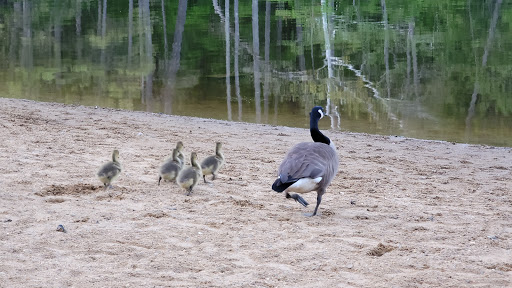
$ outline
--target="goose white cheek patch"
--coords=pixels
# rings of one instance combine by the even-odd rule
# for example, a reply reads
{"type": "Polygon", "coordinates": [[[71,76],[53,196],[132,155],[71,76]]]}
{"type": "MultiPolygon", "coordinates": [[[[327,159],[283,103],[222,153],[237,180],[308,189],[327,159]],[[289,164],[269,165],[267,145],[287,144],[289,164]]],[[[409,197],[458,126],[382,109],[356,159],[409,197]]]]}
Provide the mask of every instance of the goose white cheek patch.
{"type": "Polygon", "coordinates": [[[318,111],[321,116],[320,118],[321,120],[324,116],[324,115],[321,109],[318,110],[318,111]]]}

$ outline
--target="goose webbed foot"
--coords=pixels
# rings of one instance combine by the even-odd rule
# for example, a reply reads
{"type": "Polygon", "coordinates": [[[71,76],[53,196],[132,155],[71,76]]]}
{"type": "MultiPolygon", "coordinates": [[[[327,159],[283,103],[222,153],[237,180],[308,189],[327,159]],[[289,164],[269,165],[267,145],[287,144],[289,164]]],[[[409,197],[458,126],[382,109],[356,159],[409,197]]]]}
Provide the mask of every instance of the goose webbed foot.
{"type": "Polygon", "coordinates": [[[299,195],[297,194],[288,194],[287,192],[286,197],[287,198],[291,198],[293,199],[305,207],[306,207],[310,204],[308,202],[299,195]]]}
{"type": "Polygon", "coordinates": [[[158,184],[159,186],[162,179],[162,177],[160,175],[158,182],[158,184]]]}

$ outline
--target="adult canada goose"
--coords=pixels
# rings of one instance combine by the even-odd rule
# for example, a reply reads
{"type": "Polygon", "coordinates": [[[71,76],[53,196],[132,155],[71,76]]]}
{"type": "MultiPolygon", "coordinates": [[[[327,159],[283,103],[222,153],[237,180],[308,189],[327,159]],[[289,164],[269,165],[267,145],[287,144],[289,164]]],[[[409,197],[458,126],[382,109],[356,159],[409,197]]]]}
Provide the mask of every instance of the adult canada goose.
{"type": "Polygon", "coordinates": [[[272,189],[278,192],[285,192],[286,198],[292,198],[301,204],[306,207],[308,204],[299,194],[289,194],[289,192],[306,193],[313,191],[317,191],[317,202],[312,216],[316,215],[319,206],[326,189],[336,174],[338,169],[338,158],[335,146],[330,139],[321,132],[318,128],[318,122],[324,115],[324,109],[320,106],[315,106],[310,113],[310,133],[314,142],[306,142],[300,143],[291,148],[285,157],[278,170],[278,177],[272,185],[272,189]]]}
{"type": "Polygon", "coordinates": [[[111,187],[111,183],[118,177],[122,170],[121,163],[120,165],[119,158],[119,152],[118,150],[114,150],[112,154],[112,161],[104,164],[99,170],[97,174],[98,178],[104,183],[105,190],[109,187],[111,187]]]}
{"type": "Polygon", "coordinates": [[[186,164],[185,163],[184,154],[182,153],[184,145],[183,145],[182,141],[178,141],[176,145],[176,149],[178,150],[178,156],[177,156],[182,165],[182,166],[186,164]]]}
{"type": "Polygon", "coordinates": [[[160,181],[163,179],[169,181],[175,181],[179,173],[183,166],[183,162],[179,160],[179,152],[177,148],[173,150],[172,157],[165,161],[160,168],[160,172],[159,176],[158,185],[160,185],[160,181]]]}
{"type": "Polygon", "coordinates": [[[212,180],[215,180],[217,172],[219,171],[222,166],[224,162],[224,156],[222,152],[222,143],[217,141],[216,146],[216,154],[208,157],[204,159],[201,163],[201,166],[204,182],[207,183],[205,176],[208,175],[212,174],[212,180]]]}
{"type": "Polygon", "coordinates": [[[197,155],[194,151],[191,154],[191,165],[180,172],[177,179],[178,184],[187,191],[187,196],[191,195],[192,190],[197,184],[199,180],[202,176],[202,171],[200,166],[197,161],[197,155]]]}

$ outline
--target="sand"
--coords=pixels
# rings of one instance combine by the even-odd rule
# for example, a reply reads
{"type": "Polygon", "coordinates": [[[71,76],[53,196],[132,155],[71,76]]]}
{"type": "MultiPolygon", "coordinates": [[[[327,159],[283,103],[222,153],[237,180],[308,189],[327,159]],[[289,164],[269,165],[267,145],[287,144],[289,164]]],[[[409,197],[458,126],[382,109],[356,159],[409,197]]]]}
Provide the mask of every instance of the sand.
{"type": "Polygon", "coordinates": [[[8,99],[0,99],[0,287],[463,287],[512,287],[512,149],[343,132],[324,131],[338,146],[340,170],[325,194],[317,217],[305,217],[316,205],[316,192],[302,195],[311,204],[306,207],[271,190],[278,166],[287,150],[297,143],[311,140],[307,129],[251,124],[138,112],[8,99]],[[213,154],[216,140],[223,142],[226,162],[217,179],[210,184],[200,183],[190,196],[174,183],[165,182],[158,186],[158,169],[178,140],[184,141],[186,158],[194,150],[201,159],[213,154]],[[119,149],[123,173],[106,192],[95,175],[101,165],[110,160],[113,149],[119,149]]]}

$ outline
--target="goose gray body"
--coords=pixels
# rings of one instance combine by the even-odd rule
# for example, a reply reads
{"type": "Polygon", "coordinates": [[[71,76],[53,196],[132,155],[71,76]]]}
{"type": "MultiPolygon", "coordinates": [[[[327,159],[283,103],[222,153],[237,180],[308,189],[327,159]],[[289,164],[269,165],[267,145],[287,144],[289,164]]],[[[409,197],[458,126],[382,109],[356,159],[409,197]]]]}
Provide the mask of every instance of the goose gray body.
{"type": "Polygon", "coordinates": [[[111,184],[120,174],[122,170],[122,167],[120,162],[119,161],[119,152],[118,150],[114,150],[112,154],[112,161],[108,162],[103,165],[102,166],[97,173],[97,176],[99,179],[104,185],[105,189],[106,189],[111,186],[111,184]]]}
{"type": "Polygon", "coordinates": [[[218,142],[216,144],[216,154],[208,157],[204,159],[201,163],[201,166],[203,177],[204,182],[207,183],[206,179],[206,175],[212,175],[212,180],[215,180],[217,173],[220,169],[222,166],[224,162],[224,156],[222,152],[222,143],[218,142]]]}
{"type": "Polygon", "coordinates": [[[197,184],[199,180],[202,176],[202,170],[200,166],[197,161],[197,155],[195,152],[191,152],[191,166],[184,169],[179,173],[177,180],[178,184],[187,191],[187,196],[191,194],[193,189],[197,184]]]}
{"type": "Polygon", "coordinates": [[[164,162],[160,168],[160,173],[158,183],[159,186],[162,179],[169,181],[175,181],[177,177],[183,166],[183,162],[179,159],[179,153],[178,149],[173,149],[173,153],[171,157],[165,162],[164,162]]]}
{"type": "Polygon", "coordinates": [[[278,176],[271,188],[277,192],[285,192],[286,198],[291,198],[305,206],[309,205],[299,194],[290,194],[290,192],[300,193],[317,192],[317,203],[312,216],[316,215],[324,193],[338,171],[338,156],[334,145],[329,138],[322,134],[318,129],[318,120],[323,117],[323,111],[322,107],[316,106],[310,114],[310,130],[312,138],[316,142],[305,142],[297,144],[289,150],[278,170],[278,176]]]}

